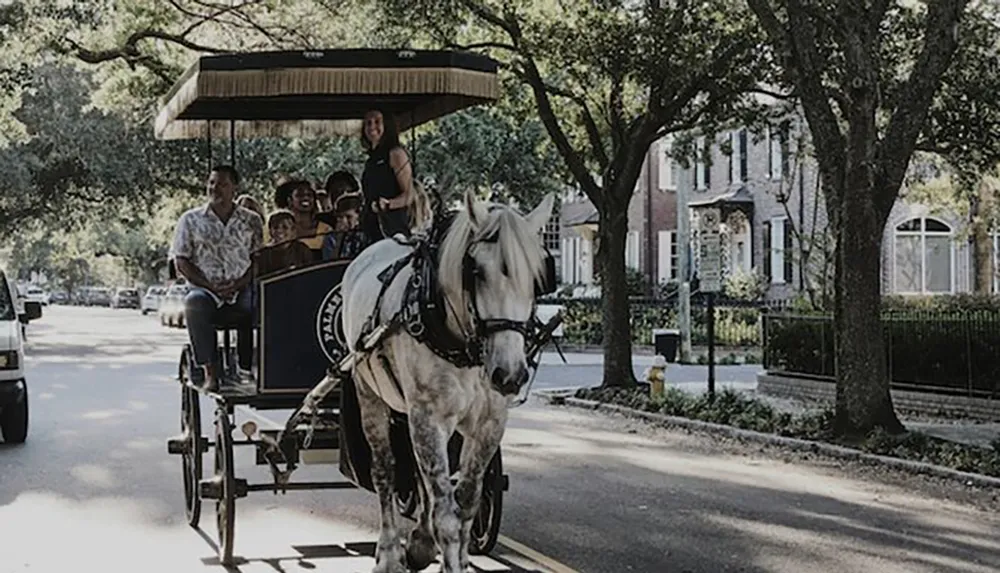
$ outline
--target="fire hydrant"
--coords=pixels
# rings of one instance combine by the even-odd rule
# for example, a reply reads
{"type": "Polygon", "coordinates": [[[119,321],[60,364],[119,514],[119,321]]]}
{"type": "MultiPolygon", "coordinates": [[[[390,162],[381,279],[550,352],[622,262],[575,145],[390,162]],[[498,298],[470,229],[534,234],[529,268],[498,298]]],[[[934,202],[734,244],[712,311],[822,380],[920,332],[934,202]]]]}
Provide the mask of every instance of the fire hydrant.
{"type": "Polygon", "coordinates": [[[650,397],[653,398],[663,397],[665,392],[665,373],[667,365],[665,357],[661,355],[657,355],[654,359],[652,365],[645,371],[644,376],[646,380],[650,385],[650,397]]]}

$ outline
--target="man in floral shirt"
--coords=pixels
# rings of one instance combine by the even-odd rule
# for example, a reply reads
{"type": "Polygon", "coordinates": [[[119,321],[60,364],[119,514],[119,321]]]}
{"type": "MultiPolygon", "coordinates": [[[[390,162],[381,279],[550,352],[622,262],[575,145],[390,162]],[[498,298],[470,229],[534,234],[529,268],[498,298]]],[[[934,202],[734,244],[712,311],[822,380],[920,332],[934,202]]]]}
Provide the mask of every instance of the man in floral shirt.
{"type": "Polygon", "coordinates": [[[193,287],[185,298],[185,319],[197,367],[192,373],[194,382],[216,390],[220,380],[236,384],[240,379],[222,371],[218,354],[214,324],[239,324],[237,346],[240,373],[249,374],[252,362],[253,342],[250,287],[253,275],[252,253],[261,246],[263,238],[263,223],[258,213],[234,204],[240,177],[232,166],[223,165],[213,168],[207,183],[209,202],[186,212],[178,219],[171,251],[177,270],[193,287]]]}

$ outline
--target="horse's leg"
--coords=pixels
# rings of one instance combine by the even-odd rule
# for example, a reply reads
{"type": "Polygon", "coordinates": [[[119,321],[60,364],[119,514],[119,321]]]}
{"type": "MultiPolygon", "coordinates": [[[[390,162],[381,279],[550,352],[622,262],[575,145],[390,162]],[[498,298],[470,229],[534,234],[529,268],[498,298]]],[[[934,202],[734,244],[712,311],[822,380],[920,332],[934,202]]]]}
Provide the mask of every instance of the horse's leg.
{"type": "Polygon", "coordinates": [[[414,494],[418,496],[419,504],[419,513],[416,526],[410,531],[406,549],[407,566],[412,570],[420,571],[429,566],[435,560],[437,549],[432,531],[432,513],[433,503],[429,496],[427,484],[422,472],[418,470],[415,481],[417,490],[414,494]]]}
{"type": "Polygon", "coordinates": [[[372,451],[372,460],[371,471],[373,483],[379,499],[381,510],[381,528],[376,553],[376,566],[372,573],[406,573],[404,555],[397,523],[399,519],[394,492],[395,462],[391,448],[390,435],[390,409],[367,385],[363,380],[358,380],[356,385],[363,429],[372,451]]]}
{"type": "Polygon", "coordinates": [[[487,414],[476,418],[472,424],[462,424],[463,444],[460,460],[460,476],[455,489],[455,498],[459,508],[459,516],[461,520],[461,551],[460,556],[462,568],[469,569],[469,549],[472,524],[479,510],[485,471],[500,444],[505,430],[508,412],[502,402],[489,409],[487,414]]]}
{"type": "Polygon", "coordinates": [[[411,407],[409,414],[409,423],[414,453],[428,491],[428,501],[431,507],[434,538],[441,553],[442,573],[461,573],[460,546],[460,529],[461,525],[450,479],[447,446],[449,438],[454,430],[455,424],[439,414],[434,413],[429,403],[418,403],[411,407]]]}

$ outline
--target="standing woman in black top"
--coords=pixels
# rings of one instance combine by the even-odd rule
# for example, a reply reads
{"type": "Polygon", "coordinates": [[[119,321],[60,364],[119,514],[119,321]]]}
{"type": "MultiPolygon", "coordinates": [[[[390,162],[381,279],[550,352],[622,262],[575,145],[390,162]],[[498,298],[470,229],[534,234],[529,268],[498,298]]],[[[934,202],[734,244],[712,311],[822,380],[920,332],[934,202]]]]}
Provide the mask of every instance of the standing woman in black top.
{"type": "Polygon", "coordinates": [[[371,110],[364,117],[361,141],[369,155],[364,167],[361,184],[364,198],[361,215],[360,226],[368,237],[370,243],[398,233],[409,235],[410,228],[408,211],[414,195],[412,169],[407,152],[401,147],[394,119],[391,115],[385,115],[379,110],[371,110]]]}

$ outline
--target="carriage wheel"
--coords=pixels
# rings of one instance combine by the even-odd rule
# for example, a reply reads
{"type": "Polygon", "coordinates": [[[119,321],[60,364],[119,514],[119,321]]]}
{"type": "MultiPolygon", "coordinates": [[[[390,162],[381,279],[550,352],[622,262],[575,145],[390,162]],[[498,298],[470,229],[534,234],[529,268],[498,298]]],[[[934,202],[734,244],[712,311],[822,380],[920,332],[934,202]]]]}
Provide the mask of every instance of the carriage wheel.
{"type": "Polygon", "coordinates": [[[219,407],[216,414],[215,475],[221,482],[221,495],[216,504],[216,518],[219,542],[218,547],[220,562],[224,565],[231,565],[233,558],[235,523],[235,500],[236,496],[235,485],[232,426],[228,413],[224,407],[219,407]]]}
{"type": "Polygon", "coordinates": [[[199,396],[197,392],[185,384],[189,381],[188,372],[188,364],[185,354],[182,358],[181,370],[182,394],[181,431],[187,442],[187,446],[182,456],[182,461],[186,516],[190,526],[198,527],[201,511],[201,499],[199,489],[199,483],[203,477],[202,446],[202,441],[199,396]]]}
{"type": "Polygon", "coordinates": [[[482,495],[478,512],[473,521],[470,536],[470,553],[477,555],[485,555],[492,551],[498,540],[502,515],[503,499],[503,470],[501,453],[499,447],[490,462],[484,475],[482,495]]]}

